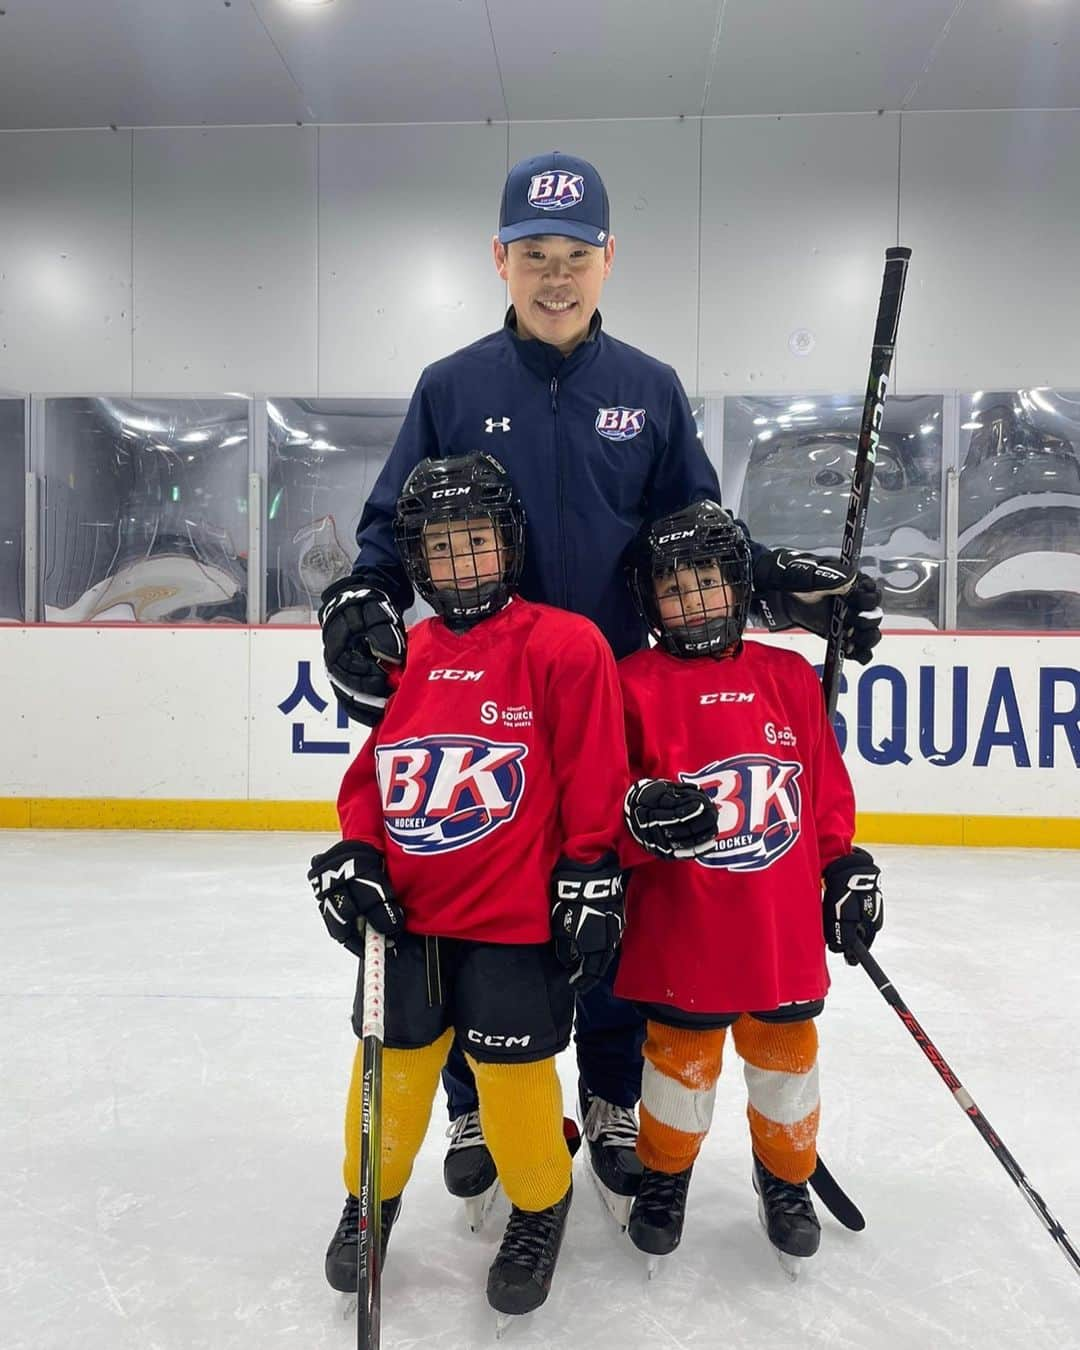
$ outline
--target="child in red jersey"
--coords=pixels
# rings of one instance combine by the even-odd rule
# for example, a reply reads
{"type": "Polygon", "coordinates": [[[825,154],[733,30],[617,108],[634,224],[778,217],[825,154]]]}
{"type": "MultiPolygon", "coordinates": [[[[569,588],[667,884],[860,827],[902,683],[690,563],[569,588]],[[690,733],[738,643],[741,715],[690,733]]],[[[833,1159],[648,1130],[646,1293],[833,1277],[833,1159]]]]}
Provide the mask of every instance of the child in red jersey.
{"type": "MultiPolygon", "coordinates": [[[[388,951],[382,1131],[383,1235],[388,1234],[426,1129],[441,1069],[456,1031],[477,1076],[483,1133],[513,1207],[504,1240],[487,1279],[488,1300],[504,1315],[529,1312],[548,1294],[571,1198],[571,1168],[554,1057],[569,1041],[574,991],[599,978],[613,956],[622,929],[622,876],[617,855],[627,771],[618,678],[610,648],[589,620],[515,596],[523,559],[523,514],[503,466],[486,454],[422,460],[407,480],[397,507],[396,541],[415,589],[437,612],[410,632],[407,661],[384,716],[345,775],[338,803],[344,841],[312,861],[311,878],[329,933],[361,956],[363,920],[394,940],[388,951]]],[[[347,1111],[345,1179],[350,1198],[327,1255],[327,1277],[334,1289],[356,1290],[358,1121],[362,1059],[358,1047],[347,1111]]],[[[352,1024],[359,1036],[363,979],[359,980],[352,1024]]]]}
{"type": "Polygon", "coordinates": [[[632,574],[631,589],[659,645],[620,662],[633,786],[626,799],[627,824],[635,842],[623,859],[635,864],[628,889],[627,924],[615,992],[643,1007],[648,1020],[638,1153],[646,1169],[628,1221],[633,1244],[653,1256],[672,1252],[680,1240],[691,1170],[710,1123],[727,1026],[744,1061],[756,1191],[769,1238],[787,1264],[816,1252],[821,1233],[806,1184],[815,1166],[819,1107],[816,1023],[829,984],[824,946],[850,954],[856,936],[869,945],[883,921],[877,870],[866,851],[852,848],[854,797],[813,669],[796,652],[742,640],[750,598],[751,559],[743,533],[719,506],[707,500],[657,522],[645,533],[632,574]]]}

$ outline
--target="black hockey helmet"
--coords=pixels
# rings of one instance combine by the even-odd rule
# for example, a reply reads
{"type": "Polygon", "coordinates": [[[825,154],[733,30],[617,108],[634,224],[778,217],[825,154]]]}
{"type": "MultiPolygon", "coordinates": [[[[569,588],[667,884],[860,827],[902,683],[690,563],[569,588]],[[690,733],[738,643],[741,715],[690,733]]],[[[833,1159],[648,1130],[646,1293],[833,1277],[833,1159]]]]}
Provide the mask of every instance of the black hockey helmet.
{"type": "Polygon", "coordinates": [[[421,460],[406,480],[398,500],[394,526],[395,540],[406,571],[418,594],[452,627],[466,628],[501,609],[518,587],[523,559],[525,514],[504,466],[490,454],[480,452],[421,460]],[[468,530],[466,525],[487,522],[486,529],[468,530]]]}
{"type": "Polygon", "coordinates": [[[719,504],[706,499],[653,522],[640,532],[630,564],[629,582],[637,607],[659,645],[677,657],[710,656],[718,658],[737,654],[748,618],[752,586],[752,570],[749,544],[742,530],[719,504]],[[728,587],[729,603],[713,616],[708,615],[713,593],[722,583],[728,587]]]}

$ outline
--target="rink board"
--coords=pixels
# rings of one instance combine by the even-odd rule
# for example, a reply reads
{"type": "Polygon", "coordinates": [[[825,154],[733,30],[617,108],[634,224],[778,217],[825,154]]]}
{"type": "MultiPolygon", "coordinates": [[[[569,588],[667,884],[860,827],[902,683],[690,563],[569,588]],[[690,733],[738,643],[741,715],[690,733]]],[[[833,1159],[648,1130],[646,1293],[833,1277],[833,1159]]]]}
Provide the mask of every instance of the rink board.
{"type": "MultiPolygon", "coordinates": [[[[367,733],[338,714],[322,666],[318,632],[312,628],[117,627],[0,627],[0,697],[4,711],[4,754],[0,777],[0,827],[335,829],[332,805],[342,773],[367,733]]],[[[860,806],[860,837],[891,842],[1080,846],[1080,635],[888,633],[876,661],[865,669],[848,664],[838,706],[838,733],[860,806]]],[[[822,642],[802,636],[771,639],[820,662],[822,642]]],[[[463,687],[462,698],[481,697],[463,687]]]]}

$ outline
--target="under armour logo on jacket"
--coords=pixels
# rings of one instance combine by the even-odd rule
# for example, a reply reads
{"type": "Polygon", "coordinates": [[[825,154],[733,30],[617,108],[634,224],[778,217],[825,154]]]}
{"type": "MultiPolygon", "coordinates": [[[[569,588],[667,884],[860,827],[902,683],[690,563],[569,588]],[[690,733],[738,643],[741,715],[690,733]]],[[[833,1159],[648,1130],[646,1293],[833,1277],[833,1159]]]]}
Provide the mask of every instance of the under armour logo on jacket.
{"type": "Polygon", "coordinates": [[[504,416],[499,419],[488,417],[485,421],[485,429],[486,433],[491,434],[497,429],[503,432],[509,432],[511,424],[510,417],[504,416]]]}

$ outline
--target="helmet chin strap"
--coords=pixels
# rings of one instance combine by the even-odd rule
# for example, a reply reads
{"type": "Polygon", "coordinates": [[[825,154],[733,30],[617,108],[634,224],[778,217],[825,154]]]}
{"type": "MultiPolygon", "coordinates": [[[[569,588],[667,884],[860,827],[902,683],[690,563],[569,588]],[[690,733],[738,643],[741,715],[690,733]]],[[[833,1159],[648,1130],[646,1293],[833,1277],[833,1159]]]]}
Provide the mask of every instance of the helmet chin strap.
{"type": "Polygon", "coordinates": [[[454,598],[440,613],[448,627],[454,632],[464,632],[505,607],[511,598],[508,594],[502,604],[489,609],[489,603],[503,585],[501,581],[489,582],[473,588],[455,587],[454,598]]]}
{"type": "Polygon", "coordinates": [[[677,646],[680,654],[691,656],[701,656],[719,660],[735,657],[742,651],[742,633],[731,633],[726,618],[701,624],[666,628],[667,635],[673,646],[677,646]]]}

